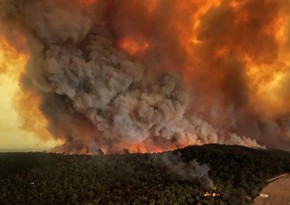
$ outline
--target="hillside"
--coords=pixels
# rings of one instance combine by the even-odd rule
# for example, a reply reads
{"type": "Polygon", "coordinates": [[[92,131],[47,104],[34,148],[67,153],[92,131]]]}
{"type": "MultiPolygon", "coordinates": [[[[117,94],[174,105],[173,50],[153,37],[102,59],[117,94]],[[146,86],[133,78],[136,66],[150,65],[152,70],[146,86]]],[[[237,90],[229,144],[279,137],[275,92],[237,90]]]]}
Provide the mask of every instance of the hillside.
{"type": "Polygon", "coordinates": [[[258,150],[237,146],[213,145],[193,146],[171,152],[159,154],[136,154],[89,156],[70,155],[39,153],[0,153],[0,204],[100,204],[204,204],[251,204],[268,179],[276,175],[290,171],[290,153],[277,150],[258,150]],[[192,167],[186,166],[195,159],[202,164],[210,166],[209,176],[215,185],[212,187],[205,183],[206,174],[202,173],[207,171],[204,165],[198,170],[200,177],[195,180],[182,176],[192,171],[192,167]],[[163,163],[164,156],[176,158],[170,166],[175,166],[173,170],[167,164],[163,163]],[[181,162],[183,166],[176,166],[180,164],[177,159],[181,162]]]}

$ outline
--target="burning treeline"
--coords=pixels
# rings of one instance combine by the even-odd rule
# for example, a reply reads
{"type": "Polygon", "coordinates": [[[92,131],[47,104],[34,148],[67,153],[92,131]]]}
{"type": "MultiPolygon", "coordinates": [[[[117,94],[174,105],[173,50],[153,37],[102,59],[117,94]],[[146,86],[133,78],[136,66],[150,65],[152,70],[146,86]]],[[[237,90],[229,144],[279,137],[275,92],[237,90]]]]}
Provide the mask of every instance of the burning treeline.
{"type": "Polygon", "coordinates": [[[18,97],[20,114],[29,121],[38,121],[39,115],[33,116],[30,111],[33,101],[47,120],[47,128],[54,138],[64,140],[66,144],[57,148],[59,151],[85,153],[102,151],[106,153],[126,151],[135,152],[152,152],[178,148],[193,144],[220,143],[254,146],[264,145],[286,149],[290,148],[290,93],[290,22],[290,2],[286,0],[246,0],[242,1],[202,0],[111,0],[1,0],[0,5],[1,30],[4,35],[1,40],[9,42],[11,46],[19,48],[19,39],[25,39],[27,49],[26,53],[29,59],[25,71],[21,75],[22,97],[18,97]]]}

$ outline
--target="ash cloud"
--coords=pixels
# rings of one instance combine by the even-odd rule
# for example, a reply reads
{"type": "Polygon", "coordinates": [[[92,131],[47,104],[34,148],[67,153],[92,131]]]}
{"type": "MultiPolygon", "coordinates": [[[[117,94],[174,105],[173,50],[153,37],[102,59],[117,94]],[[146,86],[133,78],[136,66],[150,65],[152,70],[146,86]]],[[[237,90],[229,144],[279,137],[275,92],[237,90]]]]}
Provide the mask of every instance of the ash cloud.
{"type": "Polygon", "coordinates": [[[278,45],[271,32],[271,26],[281,7],[280,3],[261,1],[246,1],[234,11],[230,5],[229,1],[225,1],[209,10],[200,17],[200,27],[197,33],[192,33],[190,26],[192,15],[198,11],[198,5],[191,2],[188,7],[173,0],[158,1],[153,11],[148,10],[148,6],[142,1],[129,0],[115,1],[97,1],[88,7],[82,4],[80,0],[17,0],[1,0],[0,5],[1,23],[6,24],[3,28],[7,34],[7,28],[18,27],[27,38],[31,56],[26,72],[23,77],[22,87],[30,92],[34,92],[41,97],[40,110],[48,120],[48,128],[55,138],[64,138],[66,145],[57,148],[66,152],[79,152],[90,153],[100,149],[106,153],[119,152],[125,149],[152,151],[165,150],[195,144],[217,143],[234,144],[257,147],[256,139],[262,144],[276,147],[286,143],[285,148],[290,144],[288,126],[288,115],[271,119],[256,111],[251,107],[244,54],[257,63],[269,64],[277,57],[278,45]],[[118,44],[125,36],[136,40],[144,39],[151,45],[143,56],[129,56],[118,44]],[[190,43],[179,40],[194,34],[201,43],[190,48],[193,54],[188,56],[188,50],[183,47],[190,43]],[[284,130],[284,138],[281,138],[281,130],[284,130]],[[260,41],[264,43],[253,44],[260,41]],[[190,82],[185,82],[188,77],[190,82]]]}

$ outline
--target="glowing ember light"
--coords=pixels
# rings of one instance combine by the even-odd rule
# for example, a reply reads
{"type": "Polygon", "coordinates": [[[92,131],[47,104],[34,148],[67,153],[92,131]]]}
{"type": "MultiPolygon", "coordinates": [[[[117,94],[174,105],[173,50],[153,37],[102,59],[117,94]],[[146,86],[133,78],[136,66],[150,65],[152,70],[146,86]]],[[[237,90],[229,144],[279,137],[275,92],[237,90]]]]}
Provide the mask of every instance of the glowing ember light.
{"type": "Polygon", "coordinates": [[[213,1],[186,1],[182,3],[180,1],[180,3],[176,5],[176,10],[181,12],[182,13],[183,11],[187,11],[188,8],[192,8],[192,11],[190,15],[191,16],[191,20],[190,22],[192,23],[191,28],[183,28],[183,24],[182,20],[177,19],[177,20],[173,22],[173,27],[175,27],[175,29],[180,30],[180,41],[183,45],[187,53],[190,57],[188,58],[192,58],[192,56],[194,56],[193,50],[193,46],[198,45],[202,43],[202,41],[200,41],[198,37],[198,33],[203,15],[207,13],[210,9],[217,7],[221,2],[219,0],[215,0],[213,1]]]}
{"type": "Polygon", "coordinates": [[[149,44],[141,40],[142,41],[136,41],[133,39],[129,38],[125,38],[120,41],[120,45],[119,46],[129,54],[132,56],[144,54],[149,47],[149,44]]]}
{"type": "Polygon", "coordinates": [[[206,197],[213,197],[213,198],[221,196],[221,194],[220,193],[212,192],[207,192],[203,195],[206,197]]]}
{"type": "Polygon", "coordinates": [[[272,63],[266,63],[262,64],[258,62],[254,62],[254,60],[248,57],[244,58],[247,63],[247,72],[248,81],[250,92],[250,99],[251,103],[256,110],[272,117],[279,113],[289,112],[290,108],[288,101],[290,96],[285,93],[285,89],[288,85],[288,81],[290,78],[289,73],[290,59],[289,48],[287,45],[288,33],[287,29],[289,16],[284,13],[280,13],[277,18],[269,28],[265,31],[271,35],[275,36],[277,42],[279,46],[278,49],[277,57],[272,59],[272,63]]]}
{"type": "MultiPolygon", "coordinates": [[[[5,117],[0,121],[2,122],[0,126],[1,134],[0,148],[6,144],[4,143],[11,143],[10,140],[22,141],[19,145],[7,146],[4,148],[16,149],[25,147],[29,147],[38,150],[54,146],[59,143],[54,142],[46,127],[47,121],[42,115],[38,109],[39,97],[29,92],[23,92],[19,85],[19,80],[24,71],[28,58],[28,54],[26,50],[22,51],[19,51],[14,48],[6,41],[4,36],[0,36],[0,77],[1,81],[0,86],[0,94],[2,97],[1,103],[0,116],[5,117]],[[38,141],[45,138],[45,142],[38,141]],[[37,143],[37,146],[33,145],[37,143]],[[14,139],[19,138],[21,139],[14,139]]],[[[18,42],[24,43],[25,40],[18,36],[18,42]]]]}

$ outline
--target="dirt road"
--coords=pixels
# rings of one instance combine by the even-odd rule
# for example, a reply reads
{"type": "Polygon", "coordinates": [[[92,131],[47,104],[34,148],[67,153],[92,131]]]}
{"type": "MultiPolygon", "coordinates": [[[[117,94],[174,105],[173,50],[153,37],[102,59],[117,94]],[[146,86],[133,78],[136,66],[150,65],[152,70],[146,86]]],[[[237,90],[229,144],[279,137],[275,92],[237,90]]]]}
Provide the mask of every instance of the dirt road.
{"type": "Polygon", "coordinates": [[[261,192],[261,193],[266,194],[269,196],[267,198],[257,197],[254,202],[254,205],[290,205],[290,174],[287,175],[272,182],[267,185],[261,192]]]}

